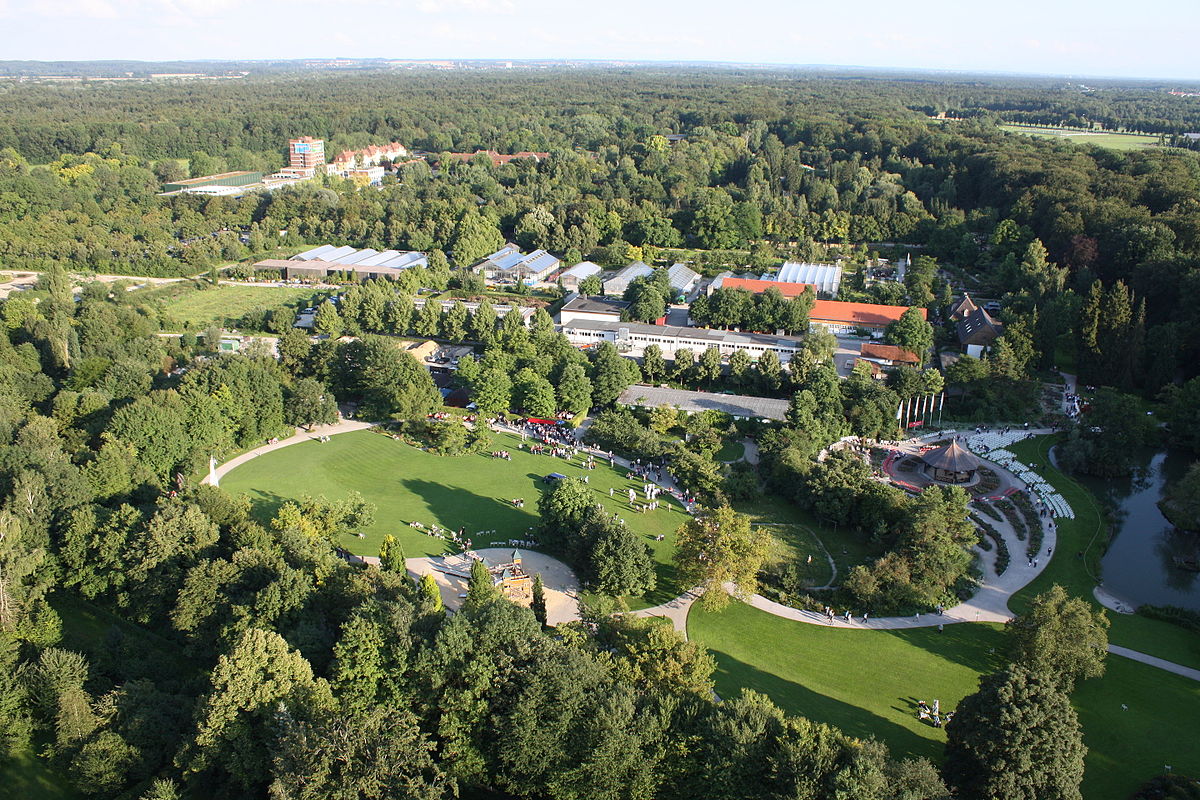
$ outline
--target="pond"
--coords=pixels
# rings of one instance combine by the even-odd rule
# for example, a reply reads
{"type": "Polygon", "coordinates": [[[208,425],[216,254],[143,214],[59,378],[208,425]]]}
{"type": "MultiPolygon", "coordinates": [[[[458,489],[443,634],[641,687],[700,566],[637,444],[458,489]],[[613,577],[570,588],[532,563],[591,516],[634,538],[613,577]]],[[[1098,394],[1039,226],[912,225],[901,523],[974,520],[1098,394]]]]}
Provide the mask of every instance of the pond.
{"type": "Polygon", "coordinates": [[[1193,460],[1190,455],[1176,451],[1148,451],[1139,459],[1133,475],[1111,479],[1082,478],[1081,482],[1091,489],[1108,509],[1116,527],[1116,532],[1102,561],[1104,589],[1132,604],[1171,605],[1200,611],[1200,573],[1176,567],[1175,558],[1195,557],[1200,534],[1179,531],[1166,520],[1157,506],[1166,485],[1181,478],[1193,460]]]}

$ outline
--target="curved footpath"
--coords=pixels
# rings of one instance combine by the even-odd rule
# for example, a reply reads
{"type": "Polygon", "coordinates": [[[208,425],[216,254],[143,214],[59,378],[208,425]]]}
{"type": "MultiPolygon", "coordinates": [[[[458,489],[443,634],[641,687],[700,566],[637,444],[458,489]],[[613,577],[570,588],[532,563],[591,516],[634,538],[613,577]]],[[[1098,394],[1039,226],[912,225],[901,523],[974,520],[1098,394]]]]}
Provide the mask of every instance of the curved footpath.
{"type": "MultiPolygon", "coordinates": [[[[1036,569],[1023,558],[1025,542],[1018,540],[1008,524],[991,521],[1007,541],[1012,557],[1008,568],[1002,576],[992,576],[993,551],[981,553],[989,577],[971,599],[940,614],[920,614],[910,617],[863,618],[852,610],[853,622],[848,622],[844,615],[835,617],[832,623],[819,613],[788,607],[756,594],[747,599],[748,604],[773,615],[800,622],[840,628],[868,630],[889,630],[926,627],[965,622],[1006,622],[1014,617],[1007,605],[1010,597],[1034,579],[1045,566],[1040,558],[1036,569]]],[[[306,441],[372,427],[373,423],[342,419],[336,424],[316,427],[311,431],[298,430],[293,436],[248,451],[215,468],[201,482],[216,485],[225,474],[259,455],[306,441]]],[[[691,590],[664,604],[630,613],[640,617],[654,616],[669,619],[676,630],[687,636],[686,621],[692,604],[700,597],[700,591],[691,590]]],[[[1195,680],[1200,681],[1200,671],[1143,653],[1109,644],[1109,652],[1195,680]]],[[[1056,547],[1056,534],[1044,519],[1044,547],[1056,547]]],[[[617,456],[614,461],[626,468],[632,466],[628,460],[617,456]]],[[[669,491],[676,487],[669,478],[659,483],[669,491]]],[[[507,432],[520,434],[519,429],[502,426],[507,432]]],[[[736,587],[727,583],[725,590],[733,593],[736,587]]],[[[1004,471],[993,463],[993,468],[1004,471]]]]}
{"type": "Polygon", "coordinates": [[[265,453],[303,442],[317,440],[322,436],[330,436],[357,430],[363,430],[373,427],[373,423],[344,419],[340,419],[338,423],[331,425],[317,426],[311,431],[298,430],[293,436],[260,446],[244,453],[218,466],[201,480],[202,484],[219,485],[219,480],[230,471],[247,462],[265,453]]]}

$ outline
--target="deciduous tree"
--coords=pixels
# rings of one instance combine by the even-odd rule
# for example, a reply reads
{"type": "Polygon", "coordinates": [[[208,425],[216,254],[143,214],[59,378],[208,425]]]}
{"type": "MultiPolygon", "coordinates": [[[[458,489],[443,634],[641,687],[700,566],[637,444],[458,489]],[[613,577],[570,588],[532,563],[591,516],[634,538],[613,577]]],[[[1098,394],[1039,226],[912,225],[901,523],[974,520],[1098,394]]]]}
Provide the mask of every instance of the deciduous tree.
{"type": "Polygon", "coordinates": [[[679,529],[674,558],[679,571],[681,585],[699,588],[705,592],[701,602],[712,610],[724,608],[731,601],[723,585],[733,582],[735,595],[740,598],[748,597],[757,591],[757,576],[769,552],[770,536],[761,530],[751,528],[749,518],[726,506],[713,509],[704,509],[694,515],[679,529]]]}

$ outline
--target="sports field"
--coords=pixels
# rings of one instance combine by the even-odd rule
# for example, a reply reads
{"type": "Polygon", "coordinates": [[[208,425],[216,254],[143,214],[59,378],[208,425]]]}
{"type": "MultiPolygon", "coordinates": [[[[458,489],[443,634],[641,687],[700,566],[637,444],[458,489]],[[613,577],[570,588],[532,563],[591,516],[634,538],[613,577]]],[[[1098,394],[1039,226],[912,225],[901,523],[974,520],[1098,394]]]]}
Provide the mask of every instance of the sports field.
{"type": "Polygon", "coordinates": [[[586,470],[580,457],[571,461],[521,450],[519,437],[507,434],[494,435],[494,449],[510,451],[512,461],[492,458],[487,454],[440,457],[373,431],[358,431],[333,436],[328,443],[312,441],[269,452],[238,467],[223,478],[220,485],[231,494],[249,496],[260,520],[268,521],[284,501],[308,495],[339,499],[355,490],[378,507],[374,524],[362,531],[363,538],[348,536],[341,545],[359,555],[377,555],[383,534],[391,533],[401,541],[407,556],[441,554],[446,543],[409,525],[413,521],[455,530],[465,529],[476,547],[512,539],[528,539],[538,520],[536,502],[547,486],[541,478],[554,471],[571,477],[586,477],[597,501],[624,519],[632,531],[642,534],[654,552],[658,574],[658,590],[644,598],[630,599],[632,607],[655,605],[678,595],[671,558],[675,532],[685,519],[681,506],[670,500],[671,509],[642,513],[631,510],[626,492],[630,488],[640,491],[642,481],[627,479],[625,470],[599,461],[595,470],[586,470]],[[515,507],[514,499],[525,499],[524,508],[515,507]]]}
{"type": "Polygon", "coordinates": [[[167,320],[188,330],[199,331],[212,324],[233,325],[247,312],[259,309],[274,309],[307,301],[317,291],[310,287],[278,287],[221,285],[198,290],[184,284],[174,284],[153,290],[152,299],[157,300],[167,320]]]}
{"type": "Polygon", "coordinates": [[[1087,131],[1079,129],[1006,124],[998,126],[1003,130],[1043,138],[1069,141],[1079,144],[1091,144],[1110,149],[1126,151],[1150,148],[1159,146],[1158,136],[1144,134],[1118,133],[1103,131],[1087,131]]]}
{"type": "MultiPolygon", "coordinates": [[[[841,630],[786,620],[735,602],[726,612],[712,613],[694,605],[687,620],[689,637],[708,646],[717,658],[716,692],[730,698],[743,688],[764,692],[787,711],[835,725],[853,736],[879,738],[898,756],[917,755],[940,761],[945,732],[916,719],[916,701],[939,699],[944,710],[952,710],[962,698],[976,690],[978,677],[1002,665],[1000,626],[967,623],[947,626],[942,634],[931,628],[896,631],[841,630]]],[[[1123,800],[1141,783],[1171,765],[1178,774],[1200,775],[1200,748],[1195,746],[1200,709],[1200,683],[1116,656],[1109,656],[1106,676],[1081,683],[1074,696],[1089,751],[1082,795],[1089,800],[1123,800]]]]}

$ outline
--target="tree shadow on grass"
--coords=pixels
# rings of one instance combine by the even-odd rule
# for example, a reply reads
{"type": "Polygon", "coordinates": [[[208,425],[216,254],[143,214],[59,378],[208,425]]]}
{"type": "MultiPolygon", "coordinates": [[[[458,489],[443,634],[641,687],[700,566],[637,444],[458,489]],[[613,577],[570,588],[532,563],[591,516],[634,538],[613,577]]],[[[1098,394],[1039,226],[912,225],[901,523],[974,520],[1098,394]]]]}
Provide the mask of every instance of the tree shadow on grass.
{"type": "Polygon", "coordinates": [[[1006,662],[1003,631],[992,625],[969,623],[946,624],[942,633],[935,627],[885,630],[886,634],[902,639],[910,645],[982,674],[989,674],[1000,670],[1006,662]]]}
{"type": "Polygon", "coordinates": [[[274,519],[282,505],[297,498],[286,497],[270,491],[259,489],[247,489],[240,492],[239,494],[248,498],[251,502],[251,517],[265,527],[269,527],[272,519],[274,519]]]}
{"type": "Polygon", "coordinates": [[[537,484],[531,485],[530,490],[524,498],[486,497],[463,488],[417,478],[404,478],[400,482],[406,490],[420,497],[440,525],[455,531],[463,529],[476,547],[509,539],[530,539],[532,533],[529,529],[536,524],[536,502],[539,496],[537,484]],[[523,499],[526,505],[521,509],[512,502],[516,499],[523,499]]]}
{"type": "Polygon", "coordinates": [[[716,680],[718,693],[725,699],[731,699],[740,689],[749,689],[766,695],[788,713],[831,725],[851,736],[863,739],[875,738],[885,743],[896,757],[921,756],[932,759],[940,759],[943,747],[937,740],[926,739],[913,731],[868,710],[816,692],[798,683],[784,679],[748,664],[719,651],[710,650],[717,660],[716,680]]]}

